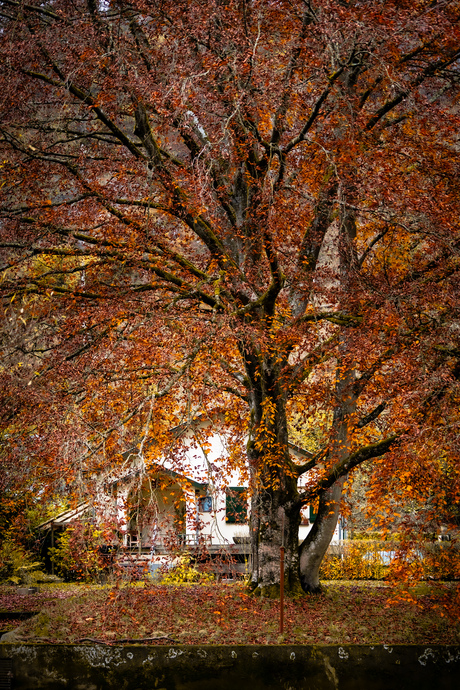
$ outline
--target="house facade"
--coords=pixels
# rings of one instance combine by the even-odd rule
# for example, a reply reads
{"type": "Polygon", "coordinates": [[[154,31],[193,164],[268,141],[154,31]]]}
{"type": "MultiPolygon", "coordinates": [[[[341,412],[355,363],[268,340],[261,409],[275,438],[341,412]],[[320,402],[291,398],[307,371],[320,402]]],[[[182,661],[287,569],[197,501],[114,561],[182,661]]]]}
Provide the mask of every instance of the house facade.
{"type": "MultiPolygon", "coordinates": [[[[221,431],[209,422],[201,420],[181,433],[181,457],[178,463],[173,456],[164,456],[152,463],[141,461],[141,470],[131,476],[122,477],[117,481],[116,502],[120,537],[125,548],[151,550],[152,556],[163,555],[178,546],[197,547],[204,544],[210,551],[240,546],[249,540],[249,513],[248,468],[243,462],[239,469],[229,468],[229,439],[225,430],[221,431]]],[[[310,505],[302,510],[302,523],[299,529],[299,541],[306,537],[316,517],[310,505]]],[[[291,456],[294,462],[304,463],[310,454],[291,444],[291,456]]],[[[340,522],[333,537],[333,542],[337,543],[344,537],[340,522]]],[[[302,476],[299,480],[300,487],[305,480],[302,476]]]]}
{"type": "MultiPolygon", "coordinates": [[[[177,442],[171,452],[155,455],[153,444],[141,454],[137,447],[125,454],[121,466],[98,481],[96,496],[92,509],[95,519],[116,526],[116,540],[121,562],[143,564],[152,571],[169,561],[182,551],[197,552],[204,550],[212,557],[230,557],[236,561],[246,561],[250,553],[249,534],[249,510],[248,469],[242,452],[241,463],[230,457],[232,441],[229,432],[208,420],[201,420],[185,428],[177,428],[174,432],[177,442]]],[[[42,525],[42,529],[69,526],[75,518],[81,519],[85,503],[82,509],[65,513],[42,525]]],[[[299,529],[299,540],[305,539],[315,519],[313,509],[309,506],[302,510],[302,523],[299,529]]],[[[303,463],[310,457],[308,452],[293,445],[290,448],[293,461],[303,463]]],[[[332,541],[336,544],[344,537],[339,523],[332,541]]],[[[299,486],[305,480],[301,476],[299,486]]]]}

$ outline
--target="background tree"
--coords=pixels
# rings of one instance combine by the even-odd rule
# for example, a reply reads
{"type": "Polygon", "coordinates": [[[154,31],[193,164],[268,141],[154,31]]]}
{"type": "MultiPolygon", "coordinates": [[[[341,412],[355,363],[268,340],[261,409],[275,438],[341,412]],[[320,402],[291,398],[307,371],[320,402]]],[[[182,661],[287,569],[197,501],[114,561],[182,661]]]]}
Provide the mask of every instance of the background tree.
{"type": "Polygon", "coordinates": [[[2,374],[7,406],[5,428],[13,454],[18,434],[32,464],[34,457],[72,487],[93,467],[115,461],[125,447],[153,432],[160,446],[172,424],[220,409],[246,438],[252,495],[253,586],[266,595],[279,590],[279,544],[286,546],[287,589],[317,590],[318,569],[336,524],[345,476],[363,461],[374,458],[378,501],[418,490],[420,501],[439,476],[439,441],[446,450],[458,488],[457,417],[439,429],[439,420],[458,398],[458,63],[460,44],[456,2],[427,2],[229,1],[52,2],[38,6],[5,0],[1,1],[2,116],[2,291],[6,319],[21,318],[33,333],[15,345],[7,333],[2,374]],[[323,448],[301,467],[288,456],[289,418],[330,418],[323,448]],[[298,534],[301,506],[319,498],[318,519],[299,551],[298,534]]]}

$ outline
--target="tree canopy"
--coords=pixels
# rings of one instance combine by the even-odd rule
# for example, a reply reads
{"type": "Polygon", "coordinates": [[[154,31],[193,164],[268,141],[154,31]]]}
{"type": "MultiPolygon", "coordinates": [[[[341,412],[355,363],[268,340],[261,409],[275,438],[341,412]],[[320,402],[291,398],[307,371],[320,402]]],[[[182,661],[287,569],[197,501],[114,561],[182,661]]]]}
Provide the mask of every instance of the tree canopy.
{"type": "Polygon", "coordinates": [[[418,520],[453,520],[459,495],[458,402],[459,355],[458,98],[460,39],[457,2],[343,2],[291,0],[136,1],[58,0],[38,5],[2,0],[0,46],[2,64],[0,241],[4,319],[2,338],[2,424],[7,456],[31,481],[78,490],[89,471],[113,462],[127,448],[153,434],[160,446],[172,425],[218,411],[246,439],[252,491],[253,583],[265,593],[279,581],[276,547],[286,543],[287,588],[317,589],[317,570],[337,519],[345,478],[358,465],[375,458],[370,491],[375,504],[393,514],[399,503],[412,500],[418,520]],[[289,456],[288,440],[299,427],[314,426],[319,442],[310,460],[300,467],[289,456]],[[299,552],[297,537],[301,506],[319,498],[318,520],[299,552]],[[302,492],[296,487],[299,475],[306,476],[302,492]]]}

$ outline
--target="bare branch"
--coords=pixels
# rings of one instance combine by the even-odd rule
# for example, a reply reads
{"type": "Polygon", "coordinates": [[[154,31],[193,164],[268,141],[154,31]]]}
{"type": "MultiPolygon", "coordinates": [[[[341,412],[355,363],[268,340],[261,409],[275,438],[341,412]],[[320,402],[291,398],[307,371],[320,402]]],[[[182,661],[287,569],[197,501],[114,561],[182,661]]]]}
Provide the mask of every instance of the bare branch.
{"type": "Polygon", "coordinates": [[[301,142],[305,139],[306,135],[316,120],[321,110],[322,105],[326,100],[331,92],[334,84],[337,79],[342,73],[344,69],[343,65],[329,77],[329,84],[317,100],[311,112],[309,117],[299,133],[284,147],[282,149],[283,155],[288,153],[301,142]]]}

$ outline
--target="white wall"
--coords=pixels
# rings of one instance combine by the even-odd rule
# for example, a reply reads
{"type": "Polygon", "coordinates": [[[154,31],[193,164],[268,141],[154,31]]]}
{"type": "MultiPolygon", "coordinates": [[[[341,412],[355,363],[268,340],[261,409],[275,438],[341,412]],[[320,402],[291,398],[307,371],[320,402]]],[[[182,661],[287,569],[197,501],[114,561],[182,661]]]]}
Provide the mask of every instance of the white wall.
{"type": "MultiPolygon", "coordinates": [[[[225,459],[229,456],[225,446],[226,442],[226,436],[215,431],[208,421],[201,423],[200,430],[202,431],[209,427],[209,435],[206,439],[206,447],[199,445],[193,435],[193,429],[188,432],[184,439],[185,443],[185,454],[181,459],[181,463],[175,464],[174,458],[163,458],[163,466],[167,469],[171,469],[200,484],[207,484],[207,493],[212,496],[213,504],[213,509],[211,513],[198,512],[198,497],[193,495],[193,490],[186,490],[186,508],[187,512],[186,527],[187,538],[192,542],[196,538],[198,533],[205,537],[209,537],[213,545],[222,544],[234,544],[233,537],[243,534],[249,535],[248,525],[227,523],[225,519],[226,496],[225,487],[248,487],[247,481],[238,470],[227,471],[225,459]],[[197,520],[199,529],[197,533],[197,520]]],[[[299,534],[299,539],[304,539],[311,529],[311,525],[300,525],[299,534]]],[[[341,537],[341,530],[339,524],[331,542],[336,543],[341,537]]],[[[300,462],[305,462],[305,457],[299,457],[300,462]]],[[[303,477],[301,483],[305,483],[303,477]]]]}

